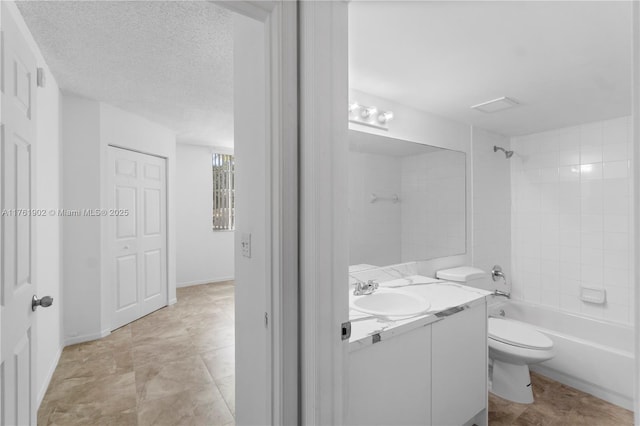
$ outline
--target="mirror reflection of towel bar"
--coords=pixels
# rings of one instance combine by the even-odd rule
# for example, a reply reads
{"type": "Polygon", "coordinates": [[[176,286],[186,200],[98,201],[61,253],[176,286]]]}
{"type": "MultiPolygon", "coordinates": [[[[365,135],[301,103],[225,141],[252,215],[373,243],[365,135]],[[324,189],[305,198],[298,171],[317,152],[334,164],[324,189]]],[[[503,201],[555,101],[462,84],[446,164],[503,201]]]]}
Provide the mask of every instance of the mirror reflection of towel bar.
{"type": "Polygon", "coordinates": [[[381,201],[386,200],[390,201],[394,203],[398,203],[401,201],[400,200],[397,194],[394,194],[389,197],[380,197],[378,196],[374,193],[372,193],[370,197],[370,203],[374,203],[380,200],[381,201]]]}

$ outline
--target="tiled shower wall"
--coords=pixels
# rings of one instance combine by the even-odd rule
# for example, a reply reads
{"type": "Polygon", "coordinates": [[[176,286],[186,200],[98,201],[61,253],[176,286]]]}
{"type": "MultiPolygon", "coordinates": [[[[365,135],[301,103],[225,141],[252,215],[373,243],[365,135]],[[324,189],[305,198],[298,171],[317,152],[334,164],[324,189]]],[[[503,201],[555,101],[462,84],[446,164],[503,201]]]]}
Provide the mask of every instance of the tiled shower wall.
{"type": "MultiPolygon", "coordinates": [[[[473,245],[473,266],[489,272],[495,264],[500,265],[507,276],[508,284],[512,282],[513,277],[511,273],[511,211],[510,160],[506,159],[504,153],[492,151],[495,145],[505,148],[510,150],[510,143],[509,138],[479,129],[474,128],[472,135],[473,175],[472,191],[473,197],[473,221],[472,225],[473,245]]],[[[490,284],[496,288],[508,292],[511,288],[501,280],[490,284]]]]}
{"type": "Polygon", "coordinates": [[[632,228],[631,121],[628,116],[616,119],[598,122],[536,134],[512,138],[511,147],[515,152],[511,162],[513,297],[569,312],[631,325],[633,319],[632,254],[632,228]],[[606,304],[595,304],[580,300],[580,286],[606,289],[606,304]]]}

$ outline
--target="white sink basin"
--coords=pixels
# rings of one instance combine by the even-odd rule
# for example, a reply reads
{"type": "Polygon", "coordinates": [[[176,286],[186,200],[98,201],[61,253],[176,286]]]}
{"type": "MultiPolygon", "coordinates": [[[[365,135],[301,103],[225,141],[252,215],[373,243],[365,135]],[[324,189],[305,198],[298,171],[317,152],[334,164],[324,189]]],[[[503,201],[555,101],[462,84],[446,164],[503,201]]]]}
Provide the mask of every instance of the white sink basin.
{"type": "Polygon", "coordinates": [[[435,283],[433,284],[408,286],[402,289],[410,294],[427,299],[431,302],[431,307],[432,311],[440,311],[455,306],[459,306],[477,298],[477,291],[471,288],[467,289],[451,283],[435,283]]]}
{"type": "Polygon", "coordinates": [[[379,316],[391,317],[402,316],[412,316],[420,314],[427,311],[430,307],[430,303],[426,301],[423,297],[400,290],[380,289],[370,295],[356,296],[350,295],[350,308],[368,314],[379,316]]]}

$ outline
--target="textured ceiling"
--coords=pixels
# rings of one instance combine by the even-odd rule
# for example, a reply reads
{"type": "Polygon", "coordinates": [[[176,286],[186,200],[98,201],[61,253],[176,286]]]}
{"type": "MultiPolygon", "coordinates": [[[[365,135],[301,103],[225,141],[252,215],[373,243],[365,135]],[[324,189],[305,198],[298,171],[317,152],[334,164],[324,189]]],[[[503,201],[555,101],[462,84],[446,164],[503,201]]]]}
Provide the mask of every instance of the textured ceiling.
{"type": "Polygon", "coordinates": [[[518,1],[422,2],[352,1],[349,6],[349,41],[350,87],[423,110],[509,136],[526,134],[624,115],[631,113],[632,40],[632,13],[630,1],[518,1]],[[470,110],[470,106],[504,96],[514,98],[522,104],[518,107],[491,114],[470,110]]]}
{"type": "Polygon", "coordinates": [[[218,146],[233,146],[233,50],[231,13],[209,2],[195,1],[19,1],[18,6],[24,18],[62,90],[115,105],[164,125],[176,132],[179,141],[218,146]]]}

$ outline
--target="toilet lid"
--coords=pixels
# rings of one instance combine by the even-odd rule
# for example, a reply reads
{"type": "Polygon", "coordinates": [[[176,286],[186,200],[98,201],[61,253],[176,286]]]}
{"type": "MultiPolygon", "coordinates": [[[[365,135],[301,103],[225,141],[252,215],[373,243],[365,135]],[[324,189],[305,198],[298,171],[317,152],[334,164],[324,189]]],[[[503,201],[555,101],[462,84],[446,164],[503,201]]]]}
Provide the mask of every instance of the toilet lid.
{"type": "Polygon", "coordinates": [[[528,325],[505,319],[493,318],[489,318],[488,323],[488,332],[489,338],[511,345],[531,349],[551,349],[553,346],[553,341],[549,338],[528,325]]]}

